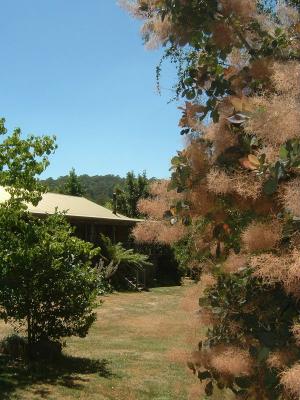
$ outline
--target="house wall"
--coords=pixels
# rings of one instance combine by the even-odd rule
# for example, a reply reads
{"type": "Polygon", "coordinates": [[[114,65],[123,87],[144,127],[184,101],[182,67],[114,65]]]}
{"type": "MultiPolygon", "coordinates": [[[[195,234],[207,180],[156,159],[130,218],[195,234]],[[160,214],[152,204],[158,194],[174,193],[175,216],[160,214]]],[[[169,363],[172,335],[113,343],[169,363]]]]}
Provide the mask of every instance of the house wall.
{"type": "Polygon", "coordinates": [[[84,240],[89,241],[96,244],[99,243],[100,234],[107,236],[114,242],[122,242],[125,246],[129,245],[130,241],[130,233],[133,226],[123,225],[118,225],[100,224],[96,222],[84,221],[70,220],[71,225],[75,227],[75,232],[76,236],[84,240]]]}

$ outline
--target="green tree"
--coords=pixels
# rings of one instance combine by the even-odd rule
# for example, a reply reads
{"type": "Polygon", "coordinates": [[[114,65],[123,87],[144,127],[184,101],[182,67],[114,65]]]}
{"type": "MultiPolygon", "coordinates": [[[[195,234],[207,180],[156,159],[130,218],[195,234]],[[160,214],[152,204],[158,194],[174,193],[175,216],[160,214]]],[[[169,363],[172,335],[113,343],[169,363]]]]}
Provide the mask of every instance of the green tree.
{"type": "Polygon", "coordinates": [[[116,187],[115,191],[117,195],[116,202],[117,200],[117,211],[120,213],[132,218],[136,218],[141,217],[140,213],[137,206],[138,202],[141,198],[145,198],[149,196],[148,187],[149,183],[145,171],[137,176],[132,172],[128,172],[125,181],[124,186],[120,187],[116,187]]]}
{"type": "Polygon", "coordinates": [[[79,178],[76,173],[74,168],[72,168],[69,173],[69,174],[65,183],[59,190],[60,193],[68,195],[80,197],[84,196],[85,192],[85,190],[79,178]]]}
{"type": "Polygon", "coordinates": [[[43,339],[58,339],[65,336],[73,335],[84,336],[95,317],[93,311],[97,279],[91,268],[91,259],[99,251],[88,244],[74,237],[72,230],[62,215],[55,215],[42,219],[35,218],[28,212],[26,203],[38,204],[45,188],[37,179],[49,164],[48,157],[56,148],[55,139],[48,136],[39,137],[31,136],[25,139],[21,138],[21,132],[18,128],[8,137],[3,118],[0,122],[0,134],[4,137],[1,143],[0,170],[0,184],[4,186],[10,197],[0,205],[0,318],[26,327],[30,346],[43,339]]]}

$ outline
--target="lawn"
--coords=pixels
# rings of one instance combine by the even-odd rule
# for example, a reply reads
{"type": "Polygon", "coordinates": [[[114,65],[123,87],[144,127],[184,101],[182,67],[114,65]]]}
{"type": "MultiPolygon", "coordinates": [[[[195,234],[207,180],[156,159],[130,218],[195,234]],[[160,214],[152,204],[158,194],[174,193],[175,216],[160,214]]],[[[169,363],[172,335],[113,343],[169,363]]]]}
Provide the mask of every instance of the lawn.
{"type": "MultiPolygon", "coordinates": [[[[33,400],[37,399],[60,400],[82,399],[95,400],[182,400],[199,398],[196,392],[198,386],[197,380],[186,367],[187,353],[197,346],[201,331],[196,315],[198,290],[193,284],[180,287],[155,288],[148,292],[138,293],[116,293],[105,297],[103,305],[97,310],[98,319],[85,339],[73,338],[67,340],[67,346],[64,351],[65,357],[59,364],[33,365],[29,368],[16,363],[8,363],[5,358],[0,359],[0,400],[12,399],[33,400]]],[[[0,336],[5,336],[9,331],[9,327],[0,324],[0,336]]]]}

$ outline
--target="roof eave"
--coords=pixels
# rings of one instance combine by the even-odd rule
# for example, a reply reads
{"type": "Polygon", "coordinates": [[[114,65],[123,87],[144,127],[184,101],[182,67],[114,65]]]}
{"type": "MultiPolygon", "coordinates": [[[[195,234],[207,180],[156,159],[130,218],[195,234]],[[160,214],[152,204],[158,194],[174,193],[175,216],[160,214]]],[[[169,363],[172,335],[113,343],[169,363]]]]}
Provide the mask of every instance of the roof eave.
{"type": "MultiPolygon", "coordinates": [[[[107,218],[91,216],[74,215],[68,214],[66,213],[65,215],[67,219],[76,221],[80,222],[85,221],[93,222],[94,223],[98,223],[102,225],[110,224],[111,225],[123,225],[131,226],[136,225],[134,224],[144,221],[141,219],[125,219],[107,218]]],[[[53,215],[54,213],[35,212],[31,211],[32,214],[40,217],[42,216],[53,215]]]]}

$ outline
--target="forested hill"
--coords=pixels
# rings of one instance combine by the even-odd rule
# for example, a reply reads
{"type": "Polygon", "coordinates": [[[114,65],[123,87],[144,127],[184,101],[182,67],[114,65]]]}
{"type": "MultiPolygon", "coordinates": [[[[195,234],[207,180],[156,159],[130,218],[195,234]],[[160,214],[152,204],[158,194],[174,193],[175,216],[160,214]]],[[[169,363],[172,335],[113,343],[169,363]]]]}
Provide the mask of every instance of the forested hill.
{"type": "MultiPolygon", "coordinates": [[[[78,176],[81,183],[85,190],[85,197],[98,203],[99,204],[103,205],[112,198],[112,196],[115,186],[118,185],[122,186],[125,182],[125,178],[121,178],[120,176],[112,175],[98,175],[94,176],[84,175],[78,176]]],[[[51,178],[41,181],[46,184],[50,192],[59,192],[59,189],[63,187],[68,177],[66,174],[66,176],[62,176],[56,179],[51,178]]]]}

